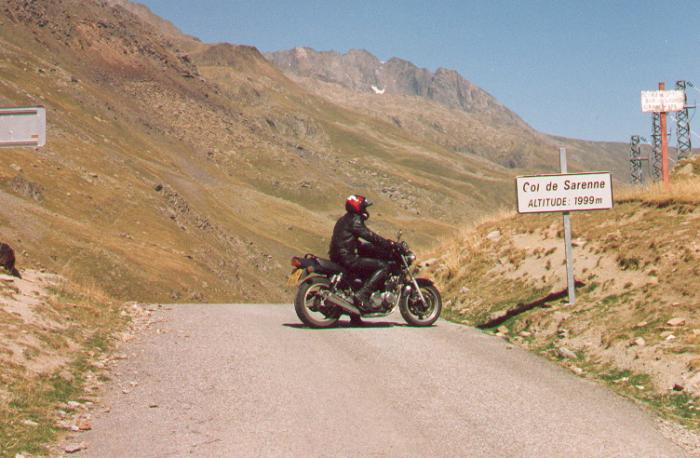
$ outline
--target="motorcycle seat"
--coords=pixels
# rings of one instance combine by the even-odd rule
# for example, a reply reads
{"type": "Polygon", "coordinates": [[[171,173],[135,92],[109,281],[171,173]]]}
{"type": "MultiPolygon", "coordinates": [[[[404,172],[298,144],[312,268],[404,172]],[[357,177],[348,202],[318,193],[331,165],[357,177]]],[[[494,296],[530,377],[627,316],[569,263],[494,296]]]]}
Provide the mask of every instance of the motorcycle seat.
{"type": "Polygon", "coordinates": [[[320,258],[317,258],[317,261],[322,270],[328,273],[341,273],[346,274],[347,270],[341,266],[329,260],[324,259],[320,258]]]}

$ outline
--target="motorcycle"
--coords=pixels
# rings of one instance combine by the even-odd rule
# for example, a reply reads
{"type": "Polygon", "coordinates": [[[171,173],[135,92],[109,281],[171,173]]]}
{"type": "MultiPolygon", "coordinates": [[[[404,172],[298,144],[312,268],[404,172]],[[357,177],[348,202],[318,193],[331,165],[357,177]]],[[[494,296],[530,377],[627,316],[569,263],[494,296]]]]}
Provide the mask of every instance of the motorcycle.
{"type": "Polygon", "coordinates": [[[349,315],[352,322],[357,322],[363,317],[383,317],[389,315],[398,307],[403,318],[411,326],[431,326],[440,316],[442,305],[440,293],[431,280],[414,276],[417,271],[410,268],[417,258],[404,240],[395,244],[383,257],[389,263],[389,274],[383,286],[370,294],[371,311],[361,310],[353,304],[354,293],[362,287],[365,280],[339,265],[311,254],[307,254],[303,257],[292,256],[291,264],[294,268],[288,280],[289,285],[298,285],[294,303],[296,314],[305,325],[314,328],[328,328],[336,325],[342,315],[349,315]]]}

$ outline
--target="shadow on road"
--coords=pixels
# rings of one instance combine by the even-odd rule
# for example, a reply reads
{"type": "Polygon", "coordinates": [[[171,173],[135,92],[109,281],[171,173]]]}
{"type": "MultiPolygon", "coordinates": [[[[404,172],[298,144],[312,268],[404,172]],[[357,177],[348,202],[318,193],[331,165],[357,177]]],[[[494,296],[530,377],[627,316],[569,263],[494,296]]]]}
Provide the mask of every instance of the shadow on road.
{"type": "Polygon", "coordinates": [[[284,323],[283,326],[296,329],[310,329],[322,331],[327,330],[341,329],[345,328],[364,329],[380,328],[403,327],[408,326],[403,323],[380,321],[382,322],[363,321],[362,323],[357,325],[353,324],[349,321],[339,321],[336,326],[328,328],[310,328],[301,323],[284,323]]]}

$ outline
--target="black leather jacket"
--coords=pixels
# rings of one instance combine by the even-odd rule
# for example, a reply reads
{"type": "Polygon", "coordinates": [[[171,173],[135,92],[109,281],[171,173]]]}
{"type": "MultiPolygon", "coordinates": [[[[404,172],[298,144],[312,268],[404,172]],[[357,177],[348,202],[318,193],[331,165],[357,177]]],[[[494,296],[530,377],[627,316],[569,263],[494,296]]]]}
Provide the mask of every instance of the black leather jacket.
{"type": "Polygon", "coordinates": [[[359,239],[363,239],[378,248],[387,248],[391,243],[391,241],[380,236],[366,227],[364,222],[365,218],[359,214],[348,212],[338,220],[334,228],[329,251],[330,259],[334,262],[343,264],[347,260],[358,257],[358,250],[362,244],[359,239]]]}

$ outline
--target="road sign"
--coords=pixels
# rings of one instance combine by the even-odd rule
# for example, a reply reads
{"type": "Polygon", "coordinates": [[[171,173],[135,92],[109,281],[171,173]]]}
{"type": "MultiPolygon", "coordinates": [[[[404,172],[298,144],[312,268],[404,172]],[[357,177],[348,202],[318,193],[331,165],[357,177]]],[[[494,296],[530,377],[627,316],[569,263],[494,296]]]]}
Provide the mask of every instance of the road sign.
{"type": "Polygon", "coordinates": [[[685,93],[681,90],[660,90],[656,91],[641,91],[641,106],[642,112],[657,112],[655,113],[681,111],[685,109],[685,93]]]}
{"type": "Polygon", "coordinates": [[[612,187],[611,174],[607,172],[593,172],[589,173],[523,176],[516,178],[518,213],[564,212],[609,209],[613,207],[612,187]]]}
{"type": "Polygon", "coordinates": [[[32,146],[37,147],[44,146],[46,141],[46,115],[45,108],[41,107],[20,107],[18,108],[0,108],[0,146],[6,147],[32,146]]]}
{"type": "Polygon", "coordinates": [[[516,192],[518,209],[519,213],[563,212],[563,218],[565,250],[569,304],[575,304],[575,283],[573,265],[573,257],[572,236],[570,216],[570,211],[598,210],[609,209],[613,207],[612,183],[610,172],[596,172],[569,174],[568,170],[566,148],[560,148],[560,174],[525,176],[516,177],[516,192]]]}

